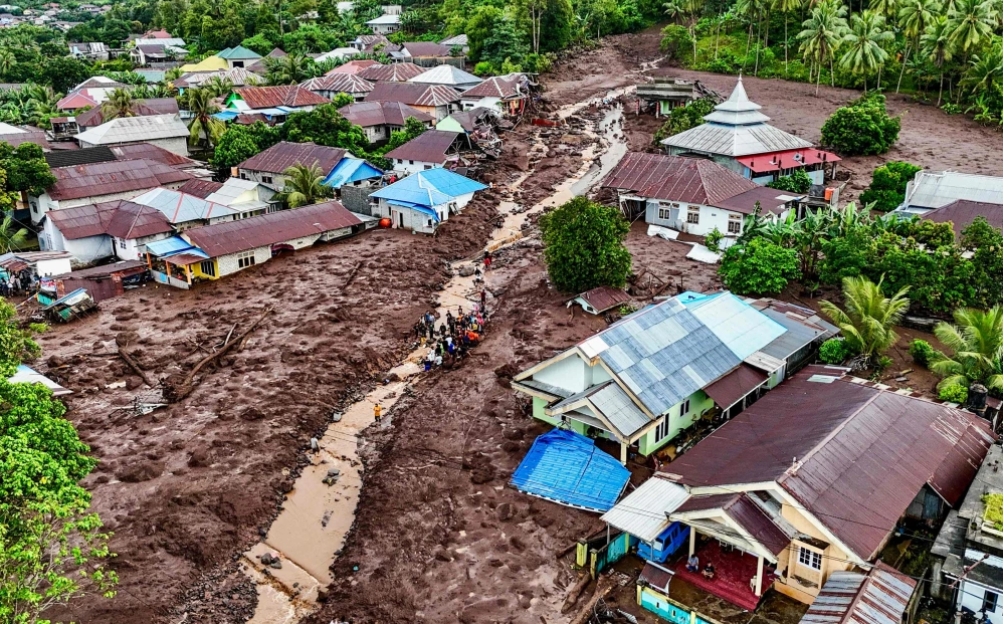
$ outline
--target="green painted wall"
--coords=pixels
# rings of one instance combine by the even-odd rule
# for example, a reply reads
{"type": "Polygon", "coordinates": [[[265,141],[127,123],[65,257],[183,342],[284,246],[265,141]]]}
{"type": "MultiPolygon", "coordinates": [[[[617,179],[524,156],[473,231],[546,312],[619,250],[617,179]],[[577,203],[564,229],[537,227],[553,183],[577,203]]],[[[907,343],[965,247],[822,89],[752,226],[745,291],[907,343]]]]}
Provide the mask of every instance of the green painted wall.
{"type": "Polygon", "coordinates": [[[671,419],[671,428],[668,434],[660,440],[656,440],[656,430],[652,429],[639,440],[639,452],[643,455],[648,456],[666,445],[675,438],[684,430],[688,428],[695,422],[702,412],[712,408],[714,404],[713,400],[701,390],[690,396],[690,410],[685,414],[680,414],[681,403],[669,409],[668,413],[672,414],[671,419]]]}

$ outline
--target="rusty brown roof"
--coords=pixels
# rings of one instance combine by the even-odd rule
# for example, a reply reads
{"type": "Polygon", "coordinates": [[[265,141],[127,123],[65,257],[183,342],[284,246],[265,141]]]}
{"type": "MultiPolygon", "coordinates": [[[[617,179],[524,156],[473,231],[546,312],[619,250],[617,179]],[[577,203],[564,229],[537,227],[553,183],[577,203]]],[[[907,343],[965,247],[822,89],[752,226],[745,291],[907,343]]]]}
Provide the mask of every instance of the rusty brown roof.
{"type": "MultiPolygon", "coordinates": [[[[134,116],[147,116],[180,113],[176,98],[148,98],[135,100],[130,108],[134,116]]],[[[98,106],[75,116],[76,122],[80,128],[88,128],[100,125],[105,122],[101,107],[98,106]]]]}
{"type": "Polygon", "coordinates": [[[762,545],[775,555],[779,554],[789,545],[791,538],[765,510],[746,493],[734,493],[703,496],[692,496],[673,512],[684,514],[688,512],[719,509],[762,545]]]}
{"type": "Polygon", "coordinates": [[[313,143],[294,143],[282,141],[241,163],[237,168],[253,171],[260,171],[274,173],[282,173],[292,166],[298,164],[307,166],[316,165],[327,175],[347,154],[346,150],[338,148],[317,145],[313,143]]]}
{"type": "Polygon", "coordinates": [[[216,182],[212,180],[193,179],[187,182],[177,189],[179,192],[204,199],[223,187],[223,183],[216,182]]]}
{"type": "Polygon", "coordinates": [[[578,295],[599,313],[602,313],[613,308],[630,301],[630,296],[622,290],[606,286],[600,286],[578,295]]]}
{"type": "Polygon", "coordinates": [[[365,101],[371,101],[380,102],[384,101],[399,102],[413,106],[423,106],[428,107],[443,106],[460,100],[461,96],[460,92],[450,87],[441,85],[427,85],[410,83],[380,82],[375,85],[373,90],[365,97],[365,101]]]}
{"type": "Polygon", "coordinates": [[[456,132],[435,130],[427,130],[422,134],[384,155],[388,159],[408,160],[441,164],[445,162],[449,151],[460,134],[456,132]]]}
{"type": "Polygon", "coordinates": [[[968,412],[854,381],[841,369],[811,365],[772,391],[663,469],[675,480],[690,487],[739,485],[774,481],[858,556],[871,561],[925,483],[950,504],[960,501],[994,438],[988,423],[968,412]]]}
{"type": "Polygon", "coordinates": [[[602,186],[631,192],[642,197],[710,206],[722,200],[757,187],[756,183],[710,160],[643,153],[628,153],[603,181],[602,186]]]}
{"type": "Polygon", "coordinates": [[[136,144],[112,146],[109,148],[117,160],[130,160],[143,159],[178,169],[184,169],[205,166],[205,164],[167,150],[157,145],[149,143],[136,143],[136,144]]]}
{"type": "Polygon", "coordinates": [[[434,121],[434,117],[424,112],[400,102],[358,102],[342,107],[338,112],[353,124],[363,127],[370,127],[379,125],[404,126],[407,118],[412,117],[423,123],[434,121]]]}
{"type": "Polygon", "coordinates": [[[426,69],[412,63],[394,63],[389,65],[375,65],[365,68],[358,72],[359,76],[367,80],[375,82],[405,82],[424,72],[426,69]]]}
{"type": "Polygon", "coordinates": [[[323,203],[246,218],[187,230],[183,235],[212,258],[280,243],[303,237],[357,225],[361,222],[357,216],[347,210],[337,200],[323,203]]]}
{"type": "Polygon", "coordinates": [[[292,107],[298,107],[315,106],[330,103],[328,99],[314,93],[299,85],[284,85],[280,86],[255,86],[234,88],[234,93],[240,96],[251,109],[260,109],[273,108],[281,106],[292,107]]]}
{"type": "Polygon", "coordinates": [[[990,225],[998,229],[1004,228],[1004,205],[966,200],[957,200],[953,202],[924,214],[921,218],[933,221],[938,223],[951,222],[957,238],[961,238],[962,230],[980,216],[985,217],[990,225]]]}
{"type": "Polygon", "coordinates": [[[723,410],[732,406],[754,390],[766,382],[768,378],[767,374],[760,370],[746,364],[741,365],[703,389],[706,393],[723,410]]]}
{"type": "Polygon", "coordinates": [[[333,92],[354,94],[369,93],[373,88],[373,83],[362,78],[354,74],[340,73],[336,73],[310,79],[302,83],[301,86],[313,92],[333,92]]]}
{"type": "Polygon", "coordinates": [[[373,66],[379,66],[382,64],[377,61],[370,59],[360,59],[346,62],[339,66],[334,68],[326,73],[326,75],[339,74],[357,74],[363,70],[373,66]]]}
{"type": "Polygon", "coordinates": [[[69,273],[54,276],[53,279],[73,279],[96,278],[108,277],[117,274],[123,273],[132,274],[146,270],[147,266],[144,261],[136,260],[127,260],[105,265],[101,265],[73,271],[69,273]]]}
{"type": "Polygon", "coordinates": [[[485,97],[512,98],[520,95],[519,86],[523,77],[519,74],[512,74],[505,76],[497,76],[489,78],[463,93],[464,99],[475,99],[485,97]]]}
{"type": "Polygon", "coordinates": [[[33,143],[40,146],[42,149],[47,151],[53,149],[48,140],[46,134],[43,130],[28,129],[24,132],[5,134],[0,134],[0,143],[6,143],[15,148],[23,143],[33,143]]]}
{"type": "Polygon", "coordinates": [[[786,197],[791,198],[798,195],[792,193],[757,185],[756,187],[726,198],[716,201],[712,206],[737,213],[749,215],[754,213],[756,202],[760,203],[762,215],[772,214],[779,215],[784,211],[786,204],[791,199],[782,199],[786,197]]]}
{"type": "Polygon", "coordinates": [[[401,44],[401,48],[405,50],[414,57],[419,58],[444,58],[450,56],[450,47],[434,42],[406,42],[401,44]]]}
{"type": "Polygon", "coordinates": [[[172,231],[171,225],[163,214],[156,209],[134,203],[127,200],[111,201],[51,211],[46,215],[60,231],[64,238],[71,240],[101,235],[108,235],[123,239],[134,239],[172,231]]]}
{"type": "Polygon", "coordinates": [[[168,184],[183,182],[194,178],[190,174],[172,168],[163,164],[144,159],[96,163],[67,167],[53,168],[52,172],[58,181],[46,191],[52,199],[59,200],[77,199],[87,197],[98,197],[112,194],[151,189],[168,184]]]}

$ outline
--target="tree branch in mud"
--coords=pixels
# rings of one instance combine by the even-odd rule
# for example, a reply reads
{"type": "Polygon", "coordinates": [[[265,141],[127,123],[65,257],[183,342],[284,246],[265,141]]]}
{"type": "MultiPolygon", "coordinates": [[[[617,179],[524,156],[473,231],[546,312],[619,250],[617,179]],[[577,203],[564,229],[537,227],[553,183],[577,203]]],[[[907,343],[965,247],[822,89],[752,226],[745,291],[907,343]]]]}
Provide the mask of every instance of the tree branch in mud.
{"type": "Polygon", "coordinates": [[[138,364],[132,356],[127,353],[121,346],[118,346],[118,354],[136,374],[140,376],[143,381],[147,386],[152,388],[157,386],[148,376],[146,372],[140,368],[138,364]]]}
{"type": "Polygon", "coordinates": [[[172,403],[180,402],[193,391],[195,386],[194,381],[196,375],[207,365],[216,361],[231,350],[236,345],[243,345],[250,334],[273,309],[269,307],[242,333],[232,339],[233,327],[228,335],[226,341],[216,352],[207,356],[198,362],[184,378],[179,379],[179,375],[173,375],[162,381],[164,399],[172,403]]]}

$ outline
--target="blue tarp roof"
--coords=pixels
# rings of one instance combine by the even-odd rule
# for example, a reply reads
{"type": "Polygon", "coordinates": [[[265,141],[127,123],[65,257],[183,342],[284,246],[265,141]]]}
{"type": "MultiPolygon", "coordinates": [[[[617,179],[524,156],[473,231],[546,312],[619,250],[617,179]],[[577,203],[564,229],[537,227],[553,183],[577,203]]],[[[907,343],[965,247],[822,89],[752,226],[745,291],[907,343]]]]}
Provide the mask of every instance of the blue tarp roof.
{"type": "Polygon", "coordinates": [[[598,448],[588,437],[567,430],[555,429],[538,437],[514,473],[510,483],[522,492],[573,507],[601,513],[612,508],[623,491],[630,477],[630,472],[613,457],[598,448]]]}
{"type": "Polygon", "coordinates": [[[148,252],[155,256],[162,257],[173,255],[183,252],[194,253],[205,253],[186,240],[178,236],[173,236],[169,238],[145,244],[145,246],[148,252]]]}
{"type": "Polygon", "coordinates": [[[344,185],[363,180],[382,176],[382,171],[366,162],[365,160],[353,158],[343,158],[328,175],[322,183],[333,188],[339,188],[344,185]]]}
{"type": "Polygon", "coordinates": [[[229,121],[235,119],[240,113],[235,110],[223,110],[213,114],[213,117],[225,121],[229,121]]]}
{"type": "Polygon", "coordinates": [[[461,195],[482,190],[488,188],[483,184],[442,168],[436,168],[415,173],[395,183],[385,187],[373,193],[371,197],[393,200],[406,201],[413,204],[431,207],[448,203],[461,195]]]}

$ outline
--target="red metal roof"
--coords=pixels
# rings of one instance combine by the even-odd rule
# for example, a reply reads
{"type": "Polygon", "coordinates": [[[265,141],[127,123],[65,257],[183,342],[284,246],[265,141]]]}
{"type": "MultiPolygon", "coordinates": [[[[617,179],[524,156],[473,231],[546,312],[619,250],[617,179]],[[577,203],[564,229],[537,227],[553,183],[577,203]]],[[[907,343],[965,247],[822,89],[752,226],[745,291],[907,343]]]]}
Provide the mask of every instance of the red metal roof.
{"type": "Polygon", "coordinates": [[[373,83],[353,74],[340,73],[338,74],[332,74],[310,79],[302,83],[301,86],[315,92],[333,92],[353,94],[369,93],[373,88],[373,83]]]}
{"type": "Polygon", "coordinates": [[[349,61],[327,72],[325,75],[340,74],[358,74],[363,70],[373,66],[379,66],[382,64],[377,61],[370,59],[361,59],[349,61]]]}
{"type": "Polygon", "coordinates": [[[843,375],[845,370],[811,365],[769,393],[663,469],[679,482],[692,487],[737,485],[776,481],[804,508],[863,560],[872,560],[917,494],[927,484],[950,504],[958,503],[974,477],[994,437],[987,422],[967,412],[875,387],[870,382],[858,383],[843,375]]]}
{"type": "Polygon", "coordinates": [[[250,158],[238,165],[239,169],[277,173],[282,173],[292,166],[298,164],[309,166],[316,165],[321,169],[324,174],[328,173],[345,157],[347,152],[343,149],[317,145],[313,143],[292,143],[283,141],[250,158]]]}
{"type": "Polygon", "coordinates": [[[372,102],[399,102],[413,106],[424,106],[429,107],[442,106],[461,100],[461,94],[453,88],[441,85],[428,85],[409,83],[387,82],[378,82],[370,93],[365,97],[365,101],[372,102]]]}
{"type": "Polygon", "coordinates": [[[705,393],[722,409],[726,409],[734,405],[757,388],[766,382],[768,378],[767,374],[746,364],[742,364],[731,372],[720,378],[704,389],[705,393]]]}
{"type": "Polygon", "coordinates": [[[497,76],[489,78],[472,88],[463,93],[463,98],[467,99],[487,97],[512,98],[521,95],[518,88],[523,76],[518,74],[507,76],[497,76]]]}
{"type": "Polygon", "coordinates": [[[106,162],[51,169],[58,181],[46,191],[52,199],[59,200],[77,199],[87,197],[95,197],[132,191],[142,191],[169,184],[183,182],[194,178],[189,174],[159,163],[144,159],[106,162]]]}
{"type": "Polygon", "coordinates": [[[578,295],[600,314],[613,308],[630,301],[630,296],[622,290],[606,286],[600,286],[578,295]]]}
{"type": "Polygon", "coordinates": [[[216,182],[211,180],[194,179],[187,182],[177,189],[179,192],[204,199],[224,186],[223,183],[216,182]]]}
{"type": "Polygon", "coordinates": [[[830,152],[810,147],[801,149],[766,153],[736,158],[737,162],[757,173],[765,173],[823,163],[840,162],[841,158],[830,152]]]}
{"type": "Polygon", "coordinates": [[[603,186],[633,193],[642,197],[710,206],[722,200],[757,187],[755,183],[710,160],[643,153],[628,153],[603,181],[603,186]]]}
{"type": "Polygon", "coordinates": [[[979,216],[985,217],[990,225],[998,229],[1004,228],[1004,205],[966,200],[957,200],[951,203],[924,214],[921,218],[940,223],[951,222],[957,237],[961,239],[961,231],[979,216]]]}
{"type": "Polygon", "coordinates": [[[315,106],[330,103],[328,99],[318,95],[299,85],[283,85],[281,86],[256,86],[235,88],[234,92],[252,109],[260,109],[273,108],[281,106],[292,107],[298,107],[315,106]]]}
{"type": "Polygon", "coordinates": [[[100,235],[108,235],[123,239],[133,239],[172,231],[171,225],[163,214],[155,209],[125,200],[110,201],[47,212],[47,218],[51,220],[65,238],[71,240],[100,235]]]}
{"type": "Polygon", "coordinates": [[[194,245],[200,248],[212,258],[280,243],[303,237],[357,225],[362,222],[359,217],[348,211],[337,200],[323,203],[232,221],[187,230],[184,235],[194,245]]]}
{"type": "Polygon", "coordinates": [[[353,124],[363,127],[369,127],[381,125],[404,126],[407,118],[412,117],[423,123],[434,121],[434,117],[426,113],[400,102],[358,102],[339,108],[339,113],[353,124]]]}
{"type": "Polygon", "coordinates": [[[405,82],[427,70],[415,64],[407,63],[395,63],[388,65],[375,65],[365,68],[358,72],[359,76],[367,80],[375,82],[405,82]]]}
{"type": "Polygon", "coordinates": [[[136,143],[136,144],[112,146],[109,148],[117,160],[133,160],[142,159],[178,169],[184,169],[205,166],[205,164],[167,150],[157,145],[149,143],[136,143]]]}
{"type": "Polygon", "coordinates": [[[445,58],[450,56],[450,47],[434,42],[406,42],[401,44],[401,48],[405,50],[414,57],[419,58],[445,58]]]}
{"type": "Polygon", "coordinates": [[[44,131],[31,129],[23,133],[0,134],[0,142],[9,144],[12,148],[25,143],[33,143],[40,146],[44,150],[51,150],[51,146],[44,131]]]}
{"type": "Polygon", "coordinates": [[[737,496],[723,507],[724,512],[737,524],[743,528],[756,541],[776,556],[790,545],[791,537],[782,530],[759,504],[752,500],[751,495],[743,494],[737,496]]]}
{"type": "Polygon", "coordinates": [[[448,152],[460,134],[456,132],[433,130],[427,130],[422,134],[384,155],[388,159],[398,159],[442,164],[446,162],[448,152]]]}
{"type": "MultiPolygon", "coordinates": [[[[179,114],[179,107],[176,98],[150,98],[135,100],[130,108],[134,116],[148,116],[166,114],[179,114]]],[[[80,128],[88,128],[100,125],[105,122],[101,107],[98,106],[75,116],[75,121],[80,128]]]]}
{"type": "Polygon", "coordinates": [[[73,111],[87,107],[94,107],[98,105],[97,101],[85,94],[79,92],[75,92],[67,95],[57,102],[57,109],[63,111],[73,111]]]}
{"type": "Polygon", "coordinates": [[[753,214],[757,202],[759,201],[762,215],[773,214],[780,214],[785,210],[787,200],[777,198],[782,197],[796,197],[794,194],[764,186],[757,187],[716,202],[712,206],[733,212],[747,215],[753,214]]]}

